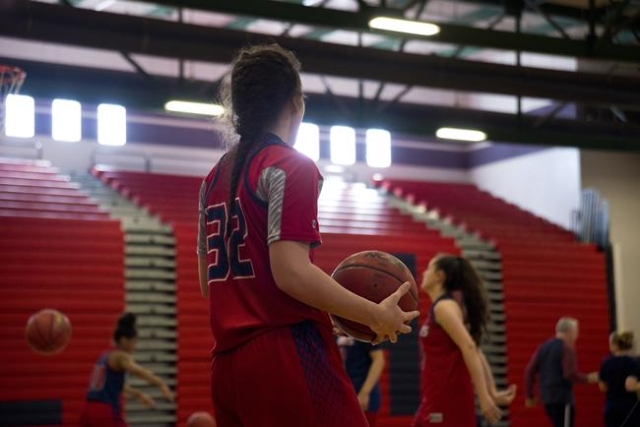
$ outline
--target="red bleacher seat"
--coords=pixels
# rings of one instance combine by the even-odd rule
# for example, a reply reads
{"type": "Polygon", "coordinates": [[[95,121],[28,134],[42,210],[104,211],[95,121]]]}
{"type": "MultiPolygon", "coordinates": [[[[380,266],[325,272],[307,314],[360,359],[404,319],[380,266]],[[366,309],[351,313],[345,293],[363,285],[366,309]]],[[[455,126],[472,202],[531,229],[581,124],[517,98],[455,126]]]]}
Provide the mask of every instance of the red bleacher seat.
{"type": "Polygon", "coordinates": [[[79,412],[92,368],[100,352],[108,347],[114,323],[124,306],[124,240],[119,221],[114,221],[73,184],[44,162],[35,162],[0,159],[0,275],[2,282],[0,289],[0,337],[4,346],[0,358],[0,401],[26,401],[44,399],[60,399],[63,405],[62,426],[67,427],[77,426],[79,412]],[[26,322],[32,314],[44,308],[58,309],[69,317],[73,328],[73,335],[69,344],[61,353],[51,356],[38,355],[29,348],[24,337],[26,322]]]}
{"type": "Polygon", "coordinates": [[[82,237],[97,242],[103,235],[109,235],[111,240],[119,241],[119,245],[111,245],[108,252],[99,245],[90,245],[84,240],[77,240],[73,234],[66,236],[59,229],[71,228],[83,220],[49,220],[42,222],[33,218],[7,218],[1,222],[0,270],[3,286],[0,290],[0,335],[5,348],[0,359],[0,401],[13,400],[61,399],[63,403],[63,426],[76,426],[78,413],[77,409],[82,401],[91,369],[100,351],[107,348],[114,322],[124,305],[124,244],[119,222],[114,221],[91,221],[96,233],[85,232],[82,237]],[[63,353],[48,357],[35,354],[27,345],[24,338],[24,328],[30,315],[43,308],[56,308],[68,316],[74,328],[72,340],[63,353]],[[30,240],[30,234],[38,234],[38,240],[30,240]],[[22,230],[25,236],[19,238],[22,230]]]}

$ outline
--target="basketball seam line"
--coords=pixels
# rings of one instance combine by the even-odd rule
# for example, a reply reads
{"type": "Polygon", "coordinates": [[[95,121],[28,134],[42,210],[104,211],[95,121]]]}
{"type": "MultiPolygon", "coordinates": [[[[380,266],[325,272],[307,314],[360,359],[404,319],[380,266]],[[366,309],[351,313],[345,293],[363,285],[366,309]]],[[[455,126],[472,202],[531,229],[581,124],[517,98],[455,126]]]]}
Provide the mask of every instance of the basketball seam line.
{"type": "MultiPolygon", "coordinates": [[[[339,271],[357,267],[369,268],[376,271],[384,273],[398,280],[401,284],[405,282],[400,278],[394,274],[389,272],[386,270],[366,264],[349,264],[349,265],[336,269],[332,274],[332,276],[336,275],[339,271]]],[[[419,298],[413,295],[413,293],[409,291],[408,294],[410,294],[414,301],[419,304],[419,298]]],[[[414,276],[411,274],[410,272],[411,276],[414,276]]],[[[414,281],[415,284],[415,278],[414,281]]]]}
{"type": "Polygon", "coordinates": [[[400,282],[401,284],[405,282],[400,278],[394,274],[386,270],[366,264],[348,264],[350,265],[339,268],[332,274],[334,275],[339,272],[339,271],[357,267],[369,268],[386,274],[394,278],[400,282]]]}

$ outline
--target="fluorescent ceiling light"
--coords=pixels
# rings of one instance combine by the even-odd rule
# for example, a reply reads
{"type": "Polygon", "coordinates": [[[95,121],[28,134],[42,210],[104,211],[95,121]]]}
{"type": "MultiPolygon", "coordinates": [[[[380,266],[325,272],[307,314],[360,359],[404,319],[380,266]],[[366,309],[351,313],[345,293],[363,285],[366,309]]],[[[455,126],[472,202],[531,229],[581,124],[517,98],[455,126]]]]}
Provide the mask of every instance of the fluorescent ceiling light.
{"type": "Polygon", "coordinates": [[[373,29],[383,30],[426,36],[432,36],[440,32],[439,26],[431,23],[386,17],[377,17],[370,20],[369,27],[373,29]]]}
{"type": "Polygon", "coordinates": [[[224,109],[221,105],[214,104],[175,100],[170,100],[165,105],[165,110],[175,112],[193,114],[212,116],[220,116],[224,113],[224,109]]]}
{"type": "Polygon", "coordinates": [[[487,137],[486,133],[477,130],[452,128],[445,127],[437,130],[436,135],[438,138],[464,141],[475,142],[485,141],[487,137]]]}

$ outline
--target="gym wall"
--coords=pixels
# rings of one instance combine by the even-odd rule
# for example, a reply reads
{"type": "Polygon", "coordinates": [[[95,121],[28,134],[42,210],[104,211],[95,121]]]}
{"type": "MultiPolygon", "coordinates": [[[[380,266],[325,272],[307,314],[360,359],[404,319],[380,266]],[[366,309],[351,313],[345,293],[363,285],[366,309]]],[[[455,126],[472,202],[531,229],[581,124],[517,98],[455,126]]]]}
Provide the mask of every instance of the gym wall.
{"type": "Polygon", "coordinates": [[[636,334],[640,333],[640,312],[638,308],[640,301],[640,245],[640,154],[593,151],[582,151],[580,156],[582,188],[594,188],[609,201],[611,222],[610,237],[613,247],[615,286],[618,329],[632,329],[636,334]]]}

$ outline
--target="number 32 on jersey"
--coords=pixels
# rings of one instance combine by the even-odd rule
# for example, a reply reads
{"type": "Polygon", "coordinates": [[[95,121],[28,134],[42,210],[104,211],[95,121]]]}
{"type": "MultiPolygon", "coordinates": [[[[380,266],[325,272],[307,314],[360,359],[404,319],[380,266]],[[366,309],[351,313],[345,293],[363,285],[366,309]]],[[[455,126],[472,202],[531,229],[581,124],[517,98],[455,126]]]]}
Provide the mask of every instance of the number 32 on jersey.
{"type": "Polygon", "coordinates": [[[240,200],[236,198],[229,213],[226,203],[209,206],[206,210],[206,222],[213,230],[207,237],[207,243],[208,253],[214,253],[214,262],[208,264],[208,283],[228,280],[230,271],[234,279],[254,278],[254,269],[250,259],[240,259],[240,250],[245,247],[245,242],[248,232],[245,219],[240,200]],[[225,234],[229,220],[232,221],[232,228],[228,240],[225,241],[225,234]]]}

